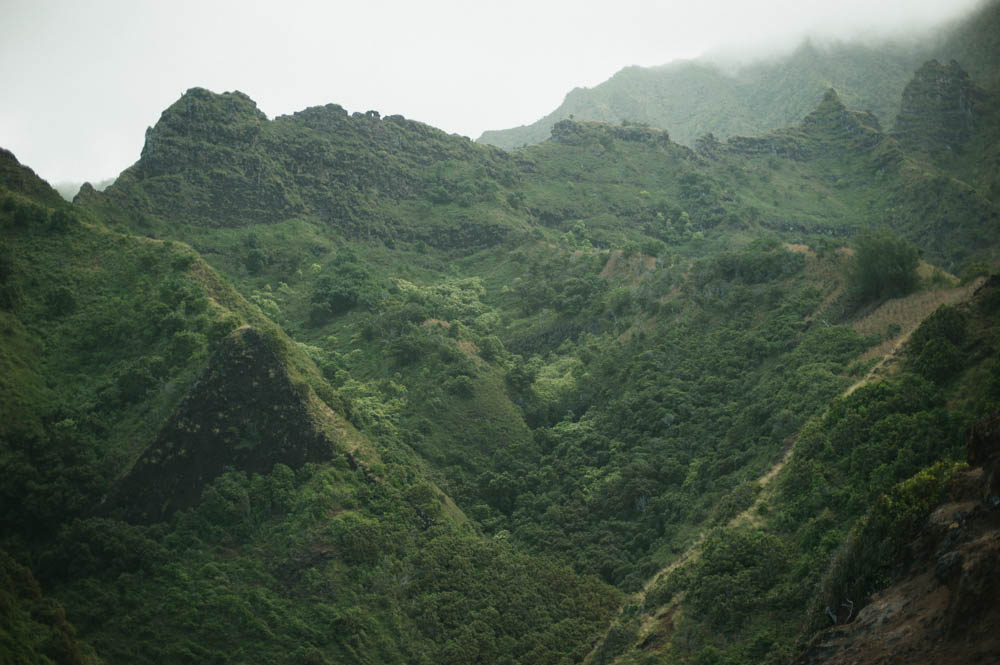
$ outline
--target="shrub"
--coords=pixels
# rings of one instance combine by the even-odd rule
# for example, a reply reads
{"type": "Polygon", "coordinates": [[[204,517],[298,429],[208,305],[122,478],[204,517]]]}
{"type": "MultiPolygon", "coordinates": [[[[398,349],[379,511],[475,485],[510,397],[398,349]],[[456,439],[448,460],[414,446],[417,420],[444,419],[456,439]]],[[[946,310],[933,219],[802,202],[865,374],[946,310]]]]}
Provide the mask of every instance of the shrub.
{"type": "Polygon", "coordinates": [[[848,267],[848,284],[851,294],[861,303],[903,296],[911,292],[916,288],[918,280],[917,271],[919,260],[919,254],[916,248],[904,239],[884,228],[864,232],[858,236],[854,255],[848,267]]]}

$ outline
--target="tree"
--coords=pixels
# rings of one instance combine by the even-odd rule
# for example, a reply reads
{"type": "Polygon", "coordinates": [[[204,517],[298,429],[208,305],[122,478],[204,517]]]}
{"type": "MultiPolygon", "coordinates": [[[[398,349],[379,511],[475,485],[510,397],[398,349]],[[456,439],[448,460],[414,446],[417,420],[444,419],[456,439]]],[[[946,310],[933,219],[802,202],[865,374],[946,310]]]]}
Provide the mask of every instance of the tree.
{"type": "Polygon", "coordinates": [[[857,238],[855,252],[848,267],[848,284],[850,292],[859,302],[863,303],[906,295],[915,289],[918,281],[917,268],[919,261],[919,254],[917,249],[907,241],[884,228],[862,232],[857,238]]]}

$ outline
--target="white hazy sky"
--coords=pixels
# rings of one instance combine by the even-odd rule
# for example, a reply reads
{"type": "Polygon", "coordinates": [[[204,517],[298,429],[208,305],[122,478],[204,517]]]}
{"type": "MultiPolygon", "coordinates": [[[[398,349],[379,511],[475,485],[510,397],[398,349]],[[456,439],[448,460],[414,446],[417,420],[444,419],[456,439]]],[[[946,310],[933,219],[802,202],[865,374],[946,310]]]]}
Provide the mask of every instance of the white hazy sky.
{"type": "Polygon", "coordinates": [[[271,118],[317,104],[338,103],[352,112],[370,110],[403,115],[474,139],[483,131],[530,123],[554,109],[574,86],[592,87],[627,65],[654,66],[726,46],[773,49],[791,45],[807,34],[835,38],[891,36],[905,30],[926,28],[977,6],[980,0],[622,0],[611,1],[481,0],[334,0],[310,2],[295,0],[0,0],[0,143],[51,183],[111,178],[138,159],[146,127],[155,124],[161,112],[190,87],[199,86],[219,92],[241,89],[271,118]]]}

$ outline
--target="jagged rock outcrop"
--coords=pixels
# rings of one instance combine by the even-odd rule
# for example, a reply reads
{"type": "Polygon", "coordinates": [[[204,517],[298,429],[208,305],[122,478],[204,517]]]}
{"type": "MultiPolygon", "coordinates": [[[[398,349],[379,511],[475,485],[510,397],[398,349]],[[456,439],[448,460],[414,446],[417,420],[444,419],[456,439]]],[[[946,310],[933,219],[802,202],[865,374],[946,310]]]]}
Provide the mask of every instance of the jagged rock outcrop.
{"type": "Polygon", "coordinates": [[[147,129],[140,160],[121,175],[116,183],[103,194],[95,197],[91,191],[81,202],[98,202],[106,198],[140,216],[149,214],[177,218],[203,226],[240,226],[250,223],[271,223],[287,217],[300,208],[287,191],[278,166],[268,155],[262,143],[262,135],[270,122],[252,100],[241,92],[216,93],[200,88],[192,88],[163,112],[155,126],[147,129]]]}
{"type": "Polygon", "coordinates": [[[931,59],[919,69],[904,90],[899,113],[892,133],[905,145],[916,150],[933,153],[961,150],[962,146],[971,138],[976,129],[987,93],[975,83],[955,60],[945,65],[931,59]]]}
{"type": "Polygon", "coordinates": [[[861,151],[873,148],[884,139],[877,117],[869,112],[852,111],[847,109],[834,89],[829,88],[817,107],[795,128],[777,131],[761,137],[731,137],[725,144],[725,149],[734,153],[746,155],[773,155],[799,160],[806,160],[835,151],[861,151]]]}
{"type": "Polygon", "coordinates": [[[134,521],[151,522],[165,518],[175,511],[197,503],[205,486],[228,469],[268,474],[278,462],[295,468],[305,463],[330,460],[339,450],[316,421],[303,387],[293,383],[283,362],[264,336],[252,327],[239,329],[222,341],[204,374],[177,408],[154,440],[119,486],[112,504],[134,521]]]}
{"type": "Polygon", "coordinates": [[[243,227],[254,224],[272,224],[294,217],[311,217],[351,234],[393,236],[392,220],[381,219],[377,211],[380,201],[457,196],[451,189],[471,188],[470,200],[492,196],[488,180],[509,183],[517,170],[513,160],[501,151],[396,115],[383,117],[376,111],[350,114],[338,105],[328,104],[269,120],[249,97],[239,92],[216,93],[195,87],[164,111],[156,125],[147,131],[141,158],[102,193],[90,192],[79,202],[107,210],[129,211],[117,221],[145,232],[157,219],[183,222],[202,227],[243,227]]]}
{"type": "Polygon", "coordinates": [[[643,124],[627,123],[619,125],[612,125],[586,121],[560,120],[552,127],[551,140],[557,143],[581,146],[600,142],[604,140],[613,139],[635,143],[641,143],[651,146],[669,146],[671,142],[667,131],[653,128],[643,124]]]}
{"type": "Polygon", "coordinates": [[[873,664],[894,665],[991,663],[1000,661],[1000,602],[1000,484],[1000,413],[977,423],[970,432],[968,447],[969,464],[978,466],[958,475],[952,480],[951,500],[933,511],[920,534],[906,552],[912,563],[895,584],[876,594],[851,622],[819,632],[796,662],[800,665],[858,665],[873,664]]]}

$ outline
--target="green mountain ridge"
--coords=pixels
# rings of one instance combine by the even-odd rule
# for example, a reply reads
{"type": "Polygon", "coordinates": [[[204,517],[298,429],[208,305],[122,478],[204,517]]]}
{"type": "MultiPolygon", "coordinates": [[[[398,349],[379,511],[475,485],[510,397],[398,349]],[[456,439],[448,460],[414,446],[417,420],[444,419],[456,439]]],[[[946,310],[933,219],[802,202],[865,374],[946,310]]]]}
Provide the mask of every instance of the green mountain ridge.
{"type": "Polygon", "coordinates": [[[618,124],[623,121],[643,123],[668,130],[674,140],[691,147],[699,137],[711,133],[722,139],[734,136],[755,136],[797,123],[812,109],[815,100],[826,88],[836,88],[849,107],[871,111],[884,126],[891,126],[899,108],[898,99],[914,70],[927,59],[958,60],[981,84],[996,89],[995,59],[997,55],[996,28],[1000,19],[1000,5],[989,1],[966,18],[943,29],[943,35],[916,43],[887,43],[875,45],[848,42],[821,45],[807,39],[790,54],[737,67],[720,65],[707,58],[675,62],[653,68],[627,67],[593,89],[574,88],[559,107],[533,124],[510,129],[485,131],[477,141],[511,150],[546,140],[555,122],[569,118],[618,124]]]}
{"type": "Polygon", "coordinates": [[[560,119],[549,139],[511,154],[395,116],[352,114],[332,104],[268,121],[246,94],[190,89],[149,129],[141,158],[102,193],[85,186],[70,206],[9,153],[0,154],[0,396],[0,468],[5,476],[1,545],[7,585],[0,617],[0,652],[18,662],[793,663],[825,620],[822,605],[866,604],[896,579],[897,560],[952,481],[968,427],[999,410],[996,303],[999,236],[996,95],[956,64],[916,63],[897,95],[893,129],[828,86],[814,94],[801,121],[751,138],[703,136],[690,148],[651,126],[560,119]]]}
{"type": "MultiPolygon", "coordinates": [[[[47,189],[8,155],[7,207],[32,206],[27,217],[5,212],[5,285],[23,284],[19,299],[4,311],[6,351],[34,345],[39,357],[19,374],[6,373],[3,388],[17,392],[33,382],[26,372],[41,371],[49,394],[5,401],[2,462],[5,470],[4,548],[29,562],[58,593],[88,644],[80,648],[62,628],[70,647],[19,642],[49,620],[31,610],[35,627],[20,617],[36,602],[31,595],[7,596],[3,644],[25,662],[91,662],[95,647],[101,659],[158,662],[199,658],[319,659],[374,658],[383,661],[413,661],[418,653],[440,653],[450,643],[436,641],[465,626],[454,619],[456,599],[468,598],[457,616],[467,618],[492,607],[476,579],[452,579],[453,553],[462,552],[493,572],[488,594],[503,593],[507,614],[492,627],[509,636],[503,647],[515,654],[544,642],[546,629],[579,642],[608,616],[616,597],[612,589],[482,537],[405,452],[378,451],[317,399],[311,383],[339,410],[345,407],[300,348],[182,245],[115,233],[71,212],[65,227],[51,227],[67,207],[50,196],[29,204],[20,193],[47,189]],[[409,562],[392,575],[420,575],[389,610],[368,586],[375,578],[335,581],[347,570],[382,567],[390,549],[409,562]],[[120,257],[102,261],[99,278],[108,290],[131,284],[133,301],[109,297],[86,282],[75,260],[89,261],[102,242],[120,257]],[[340,431],[340,455],[303,446],[302,406],[326,432],[340,431]],[[52,288],[29,275],[70,257],[59,299],[37,297],[36,290],[52,288]],[[104,307],[129,308],[143,306],[138,329],[128,330],[129,320],[110,317],[104,307]],[[102,502],[117,487],[111,500],[145,527],[98,515],[109,512],[102,502]],[[61,363],[72,359],[88,371],[88,382],[77,384],[61,363]],[[177,426],[201,431],[199,436],[171,449],[177,426]],[[63,335],[80,330],[94,334],[69,343],[63,335]],[[246,436],[261,436],[248,456],[246,436]],[[153,446],[132,466],[146,440],[153,446]],[[373,605],[360,610],[361,597],[369,594],[373,605]],[[285,448],[288,444],[305,447],[305,456],[285,448]],[[269,608],[254,620],[251,606],[269,608]],[[277,418],[275,408],[299,413],[277,418]],[[340,590],[334,596],[323,590],[333,583],[340,590]],[[248,321],[264,332],[237,327],[248,321]],[[145,628],[137,632],[127,628],[138,620],[145,628]],[[252,411],[272,413],[255,421],[252,411]],[[267,458],[254,462],[253,449],[267,458]],[[236,589],[230,579],[246,580],[236,589]]],[[[465,650],[448,657],[463,663],[465,650]]]]}

